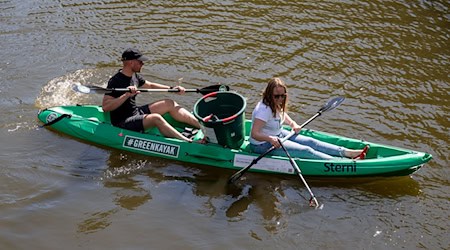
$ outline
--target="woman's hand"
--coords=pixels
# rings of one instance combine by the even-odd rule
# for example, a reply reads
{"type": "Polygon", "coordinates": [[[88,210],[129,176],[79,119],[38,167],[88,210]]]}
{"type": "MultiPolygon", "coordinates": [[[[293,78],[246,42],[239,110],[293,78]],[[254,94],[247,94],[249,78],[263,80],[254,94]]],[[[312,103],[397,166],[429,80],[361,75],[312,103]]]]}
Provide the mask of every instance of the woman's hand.
{"type": "Polygon", "coordinates": [[[279,142],[278,137],[274,136],[269,136],[269,138],[268,143],[269,141],[272,145],[273,146],[276,148],[280,148],[281,146],[279,142]]]}
{"type": "Polygon", "coordinates": [[[297,134],[301,131],[302,127],[298,125],[298,124],[294,122],[293,126],[291,127],[295,132],[297,134]]]}

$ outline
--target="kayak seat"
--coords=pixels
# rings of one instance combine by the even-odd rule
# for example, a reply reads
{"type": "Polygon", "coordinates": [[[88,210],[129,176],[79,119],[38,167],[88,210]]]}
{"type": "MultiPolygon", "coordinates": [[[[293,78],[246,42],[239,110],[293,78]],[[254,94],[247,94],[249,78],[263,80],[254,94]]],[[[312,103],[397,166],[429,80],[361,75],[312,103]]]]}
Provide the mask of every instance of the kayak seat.
{"type": "Polygon", "coordinates": [[[241,146],[240,149],[243,151],[247,152],[251,152],[250,146],[250,142],[249,144],[248,140],[244,140],[244,141],[241,146]]]}

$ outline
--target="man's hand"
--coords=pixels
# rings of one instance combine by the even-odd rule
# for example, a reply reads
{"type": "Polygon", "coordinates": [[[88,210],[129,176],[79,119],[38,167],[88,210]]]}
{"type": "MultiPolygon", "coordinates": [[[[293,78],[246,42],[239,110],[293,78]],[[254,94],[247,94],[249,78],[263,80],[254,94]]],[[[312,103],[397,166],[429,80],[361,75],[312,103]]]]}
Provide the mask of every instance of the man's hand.
{"type": "Polygon", "coordinates": [[[179,94],[185,94],[185,88],[179,85],[172,88],[175,89],[179,89],[178,95],[179,94]]]}
{"type": "Polygon", "coordinates": [[[130,92],[126,92],[127,97],[131,97],[136,95],[140,93],[141,92],[137,90],[136,86],[128,86],[128,89],[130,89],[130,92]]]}

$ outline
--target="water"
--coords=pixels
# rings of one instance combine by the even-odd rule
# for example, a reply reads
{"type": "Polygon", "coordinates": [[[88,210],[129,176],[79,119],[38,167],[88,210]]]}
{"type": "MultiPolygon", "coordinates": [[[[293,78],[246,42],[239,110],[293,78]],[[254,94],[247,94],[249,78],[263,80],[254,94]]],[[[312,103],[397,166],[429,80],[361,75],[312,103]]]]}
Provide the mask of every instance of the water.
{"type": "MultiPolygon", "coordinates": [[[[297,249],[301,248],[366,249],[448,249],[449,207],[449,105],[449,4],[444,1],[304,1],[296,3],[289,1],[213,1],[191,2],[165,1],[14,1],[2,0],[0,4],[0,54],[0,137],[0,191],[0,249],[47,249],[51,248],[124,249],[297,249]],[[145,157],[82,142],[49,130],[39,128],[36,116],[38,109],[50,106],[101,102],[101,95],[74,93],[70,86],[75,82],[105,86],[108,79],[120,66],[120,54],[126,47],[136,47],[152,58],[144,67],[142,73],[148,80],[173,85],[181,81],[186,88],[197,88],[221,82],[247,97],[247,118],[259,99],[258,94],[272,75],[282,77],[289,85],[291,115],[299,122],[305,121],[332,96],[342,95],[347,99],[340,107],[312,122],[310,128],[431,153],[434,159],[413,176],[382,178],[334,179],[305,179],[324,208],[315,210],[308,207],[309,194],[298,177],[250,174],[236,187],[227,187],[226,182],[232,171],[145,157]]],[[[200,95],[193,93],[175,98],[190,110],[200,95]]],[[[138,101],[144,103],[174,95],[166,94],[142,94],[138,101]]]]}

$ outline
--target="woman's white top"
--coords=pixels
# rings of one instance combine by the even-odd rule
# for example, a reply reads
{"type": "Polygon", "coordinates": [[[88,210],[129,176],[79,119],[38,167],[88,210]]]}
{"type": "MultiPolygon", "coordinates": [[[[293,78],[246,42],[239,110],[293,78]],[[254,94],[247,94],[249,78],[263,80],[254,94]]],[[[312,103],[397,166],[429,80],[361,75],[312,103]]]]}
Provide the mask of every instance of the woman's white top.
{"type": "MultiPolygon", "coordinates": [[[[284,120],[281,116],[279,112],[277,112],[274,118],[271,108],[265,104],[261,100],[256,106],[252,113],[252,124],[254,123],[255,119],[259,119],[265,122],[265,124],[261,130],[263,134],[271,136],[277,136],[281,133],[282,127],[284,120]]],[[[251,137],[250,136],[249,142],[256,145],[264,143],[264,141],[259,141],[251,137]]],[[[284,114],[283,117],[284,119],[284,114]]]]}

